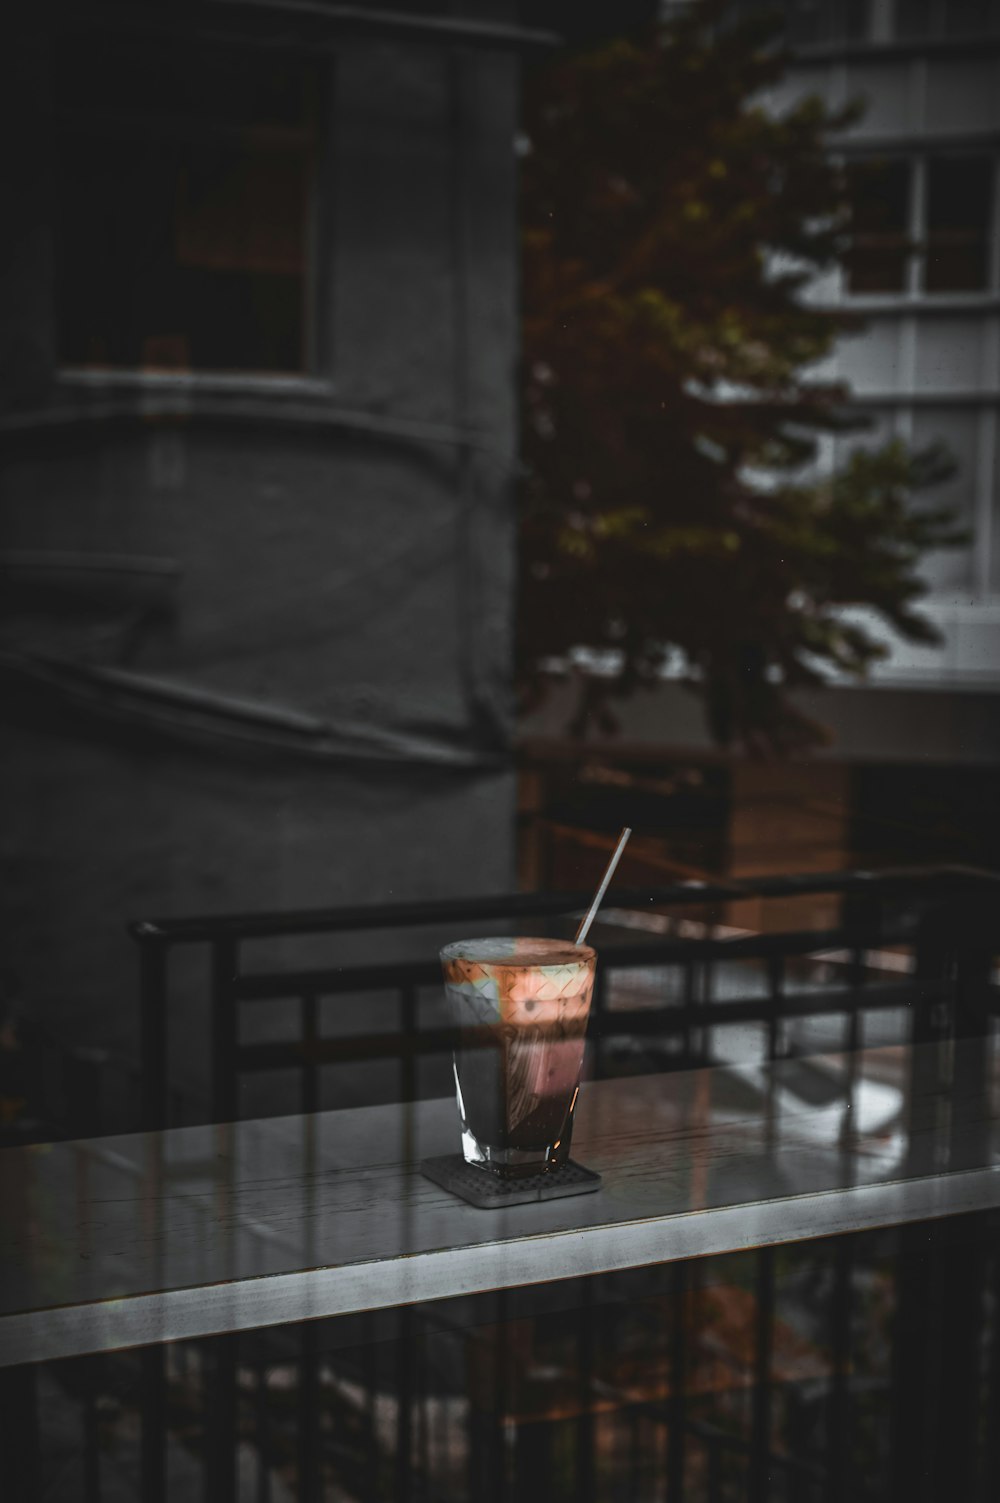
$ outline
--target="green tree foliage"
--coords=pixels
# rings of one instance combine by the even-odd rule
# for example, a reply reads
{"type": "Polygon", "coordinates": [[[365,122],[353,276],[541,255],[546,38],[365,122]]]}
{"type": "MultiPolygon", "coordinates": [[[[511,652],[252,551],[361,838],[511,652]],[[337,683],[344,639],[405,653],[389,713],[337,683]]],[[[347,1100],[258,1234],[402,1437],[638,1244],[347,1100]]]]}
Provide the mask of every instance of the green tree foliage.
{"type": "Polygon", "coordinates": [[[702,693],[714,738],[768,752],[793,749],[824,738],[824,729],[795,710],[794,691],[824,682],[831,668],[861,676],[884,649],[844,616],[844,607],[868,606],[909,641],[935,641],[934,630],[914,607],[923,590],[916,568],[925,550],[959,540],[947,511],[913,504],[913,492],[948,472],[942,451],[860,450],[831,478],[814,466],[819,435],[845,427],[846,390],[809,373],[853,320],[802,300],[807,281],[844,255],[849,227],[844,180],[828,155],[829,137],[849,119],[810,99],[775,117],[756,102],[787,66],[768,28],[752,22],[720,29],[713,5],[700,5],[679,20],[584,55],[565,57],[529,82],[523,186],[524,260],[524,482],[518,670],[527,704],[545,690],[545,662],[591,648],[616,666],[612,677],[584,675],[577,731],[591,719],[613,724],[608,701],[659,679],[666,660],[683,662],[687,680],[702,693]]]}

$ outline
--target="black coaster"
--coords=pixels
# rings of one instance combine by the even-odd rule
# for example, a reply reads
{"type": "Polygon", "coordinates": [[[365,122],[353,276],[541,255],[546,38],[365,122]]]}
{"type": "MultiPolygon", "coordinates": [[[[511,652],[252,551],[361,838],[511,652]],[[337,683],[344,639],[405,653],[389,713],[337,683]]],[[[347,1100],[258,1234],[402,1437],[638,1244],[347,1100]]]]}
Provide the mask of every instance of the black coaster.
{"type": "Polygon", "coordinates": [[[517,1179],[503,1179],[489,1171],[468,1164],[460,1153],[423,1160],[420,1167],[425,1177],[476,1207],[487,1208],[537,1202],[594,1192],[600,1187],[601,1177],[597,1172],[586,1169],[571,1160],[561,1167],[538,1175],[517,1179]]]}

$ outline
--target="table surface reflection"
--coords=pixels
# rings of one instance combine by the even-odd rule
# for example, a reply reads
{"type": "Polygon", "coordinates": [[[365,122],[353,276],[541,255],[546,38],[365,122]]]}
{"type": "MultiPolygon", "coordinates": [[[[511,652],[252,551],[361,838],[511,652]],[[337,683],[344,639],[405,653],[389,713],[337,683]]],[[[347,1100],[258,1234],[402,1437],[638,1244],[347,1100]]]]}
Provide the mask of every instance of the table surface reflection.
{"type": "Polygon", "coordinates": [[[604,1176],[598,1194],[488,1211],[466,1206],[419,1175],[419,1161],[457,1149],[457,1115],[450,1099],[4,1150],[0,1155],[0,1365],[56,1358],[603,1272],[1000,1206],[997,1088],[978,1044],[975,1054],[962,1061],[933,1047],[884,1049],[775,1064],[771,1092],[766,1070],[723,1067],[586,1084],[578,1111],[573,1157],[604,1176]]]}

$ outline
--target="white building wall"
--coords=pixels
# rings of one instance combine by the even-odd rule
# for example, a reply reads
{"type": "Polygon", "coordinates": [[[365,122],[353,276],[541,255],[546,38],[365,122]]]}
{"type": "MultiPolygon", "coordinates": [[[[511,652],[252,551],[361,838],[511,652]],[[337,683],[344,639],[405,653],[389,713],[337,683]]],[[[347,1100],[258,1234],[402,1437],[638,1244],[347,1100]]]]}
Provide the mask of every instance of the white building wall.
{"type": "Polygon", "coordinates": [[[768,100],[778,110],[805,94],[818,93],[834,106],[863,97],[866,113],[842,136],[844,160],[904,160],[910,171],[909,234],[919,248],[927,239],[928,163],[945,158],[989,158],[989,271],[982,291],[926,291],[921,251],[910,258],[904,285],[898,292],[852,294],[844,271],[825,277],[812,293],[820,301],[861,311],[869,318],[865,332],[842,341],[821,374],[845,380],[854,389],[857,408],[872,420],[870,432],[826,446],[825,462],[840,463],[854,442],[876,443],[894,435],[919,445],[940,438],[958,462],[957,474],[925,498],[951,503],[971,537],[970,546],[931,555],[923,566],[930,592],[923,607],[944,635],[940,649],[912,648],[878,629],[892,650],[872,679],[882,686],[1000,689],[1000,120],[1000,5],[986,3],[972,7],[925,4],[919,16],[909,0],[870,0],[867,6],[791,0],[788,9],[792,40],[805,12],[823,13],[817,25],[824,41],[799,46],[794,71],[768,100]]]}

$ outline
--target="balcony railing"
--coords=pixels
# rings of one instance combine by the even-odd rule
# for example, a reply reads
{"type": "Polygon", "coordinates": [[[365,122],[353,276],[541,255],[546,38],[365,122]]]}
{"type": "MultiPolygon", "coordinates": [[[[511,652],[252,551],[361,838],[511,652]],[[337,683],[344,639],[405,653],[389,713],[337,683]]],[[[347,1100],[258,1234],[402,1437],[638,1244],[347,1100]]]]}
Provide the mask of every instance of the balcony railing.
{"type": "MultiPolygon", "coordinates": [[[[28,1498],[53,1481],[60,1454],[75,1473],[75,1498],[167,1500],[201,1486],[214,1503],[254,1499],[457,1500],[659,1498],[679,1501],[930,1499],[947,1473],[964,1499],[994,1498],[1000,1485],[1000,1432],[989,1418],[1000,1404],[1000,1224],[992,1213],[924,1224],[367,1314],[11,1370],[0,1377],[0,1404],[28,1498]]],[[[999,880],[989,874],[953,869],[784,878],[615,892],[600,941],[601,969],[592,1022],[594,1074],[687,1067],[752,1046],[766,1059],[806,1050],[817,1035],[850,1052],[878,1029],[881,1041],[983,1039],[984,1059],[996,1041],[999,880]],[[734,921],[747,899],[812,907],[830,921],[749,933],[734,921]]],[[[393,1061],[404,1099],[422,1093],[421,1066],[448,1053],[452,1032],[436,1010],[441,986],[434,952],[440,939],[499,927],[567,929],[590,895],[542,894],[301,913],[213,917],[133,924],[142,972],[144,1126],[164,1126],[179,1102],[166,1066],[177,986],[191,983],[177,952],[199,946],[210,960],[211,1094],[199,1109],[216,1122],[239,1115],[241,1081],[293,1068],[303,1110],[322,1104],[323,1069],[340,1062],[393,1061]],[[322,1002],[394,995],[400,1026],[332,1037],[321,1030],[322,1002]],[[241,1040],[241,1011],[262,999],[289,1006],[299,1033],[279,1044],[241,1040]],[[303,963],[298,952],[330,937],[354,940],[333,960],[303,963]],[[357,936],[369,947],[390,958],[358,963],[357,936]],[[280,944],[263,965],[251,963],[258,944],[280,944]]],[[[936,1051],[959,1067],[965,1053],[936,1051]]]]}
{"type": "MultiPolygon", "coordinates": [[[[840,1024],[839,1046],[855,1053],[869,1015],[895,1015],[907,1038],[927,1041],[954,1027],[984,1031],[999,996],[990,983],[1000,910],[1000,877],[966,868],[934,868],[879,873],[809,874],[613,891],[597,943],[600,955],[590,1023],[593,1074],[598,1077],[630,1068],[688,1068],[706,1061],[728,1029],[758,1027],[764,1060],[794,1051],[791,1033],[821,1019],[840,1024]],[[824,916],[823,924],[777,932],[741,930],[728,919],[748,899],[786,911],[796,900],[824,916]]],[[[141,973],[141,1126],[156,1129],[171,1122],[170,1025],[173,1006],[172,967],[182,947],[208,951],[209,1089],[202,1120],[229,1121],[241,1116],[241,1082],[279,1072],[296,1072],[299,1110],[337,1104],[320,1089],[325,1066],[393,1061],[398,1068],[396,1099],[411,1100],[421,1094],[420,1061],[447,1060],[455,1034],[442,1005],[437,945],[479,931],[573,933],[575,915],[587,909],[590,893],[545,893],[281,913],[215,916],[134,923],[129,929],[139,948],[141,973]],[[242,1022],[254,1002],[283,1003],[298,1025],[296,1035],[266,1042],[244,1037],[242,1022]],[[396,1025],[348,1033],[339,1025],[365,1013],[364,999],[396,999],[396,1025]],[[354,954],[304,966],[295,952],[329,939],[354,940],[354,954]],[[247,952],[276,941],[291,963],[253,967],[247,952]],[[337,999],[337,1031],[324,1033],[325,999],[337,999]],[[357,961],[359,935],[366,951],[391,958],[357,961]]]]}

